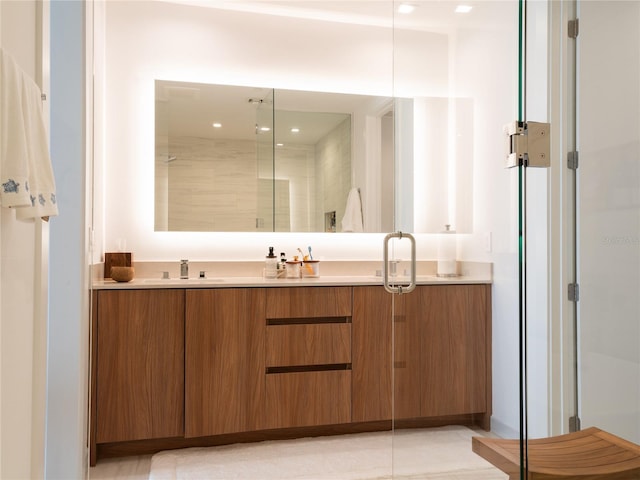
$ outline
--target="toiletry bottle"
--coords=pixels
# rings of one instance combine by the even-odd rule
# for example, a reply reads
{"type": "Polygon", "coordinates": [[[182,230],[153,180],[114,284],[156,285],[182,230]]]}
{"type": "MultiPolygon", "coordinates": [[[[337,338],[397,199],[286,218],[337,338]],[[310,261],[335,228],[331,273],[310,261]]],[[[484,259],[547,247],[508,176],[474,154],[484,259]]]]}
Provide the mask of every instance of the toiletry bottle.
{"type": "Polygon", "coordinates": [[[277,278],[284,278],[286,275],[286,262],[285,253],[281,251],[280,255],[280,259],[278,263],[277,270],[277,278]]]}
{"type": "Polygon", "coordinates": [[[274,247],[269,247],[269,252],[267,256],[266,255],[265,276],[267,278],[277,278],[277,258],[274,253],[274,247]]]}

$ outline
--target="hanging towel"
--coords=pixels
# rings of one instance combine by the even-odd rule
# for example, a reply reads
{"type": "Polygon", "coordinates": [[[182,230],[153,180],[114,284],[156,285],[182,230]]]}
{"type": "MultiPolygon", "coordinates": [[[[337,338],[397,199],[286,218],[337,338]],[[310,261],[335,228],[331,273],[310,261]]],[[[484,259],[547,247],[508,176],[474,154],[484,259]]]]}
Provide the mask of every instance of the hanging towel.
{"type": "Polygon", "coordinates": [[[358,188],[352,188],[349,193],[346,204],[345,213],[341,223],[342,227],[342,232],[363,232],[363,222],[360,192],[358,188]]]}
{"type": "Polygon", "coordinates": [[[50,157],[42,108],[41,91],[32,79],[22,71],[8,53],[0,49],[0,206],[16,208],[16,218],[23,219],[54,216],[58,214],[55,191],[55,185],[50,157]]]}

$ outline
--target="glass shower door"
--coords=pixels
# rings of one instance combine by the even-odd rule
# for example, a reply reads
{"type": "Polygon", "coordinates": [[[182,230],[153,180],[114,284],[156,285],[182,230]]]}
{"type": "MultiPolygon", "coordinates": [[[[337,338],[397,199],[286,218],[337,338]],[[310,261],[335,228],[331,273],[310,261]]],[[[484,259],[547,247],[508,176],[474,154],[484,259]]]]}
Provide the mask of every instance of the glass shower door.
{"type": "Polygon", "coordinates": [[[576,173],[578,181],[577,198],[577,255],[579,298],[577,303],[578,323],[578,414],[582,429],[595,426],[633,442],[640,443],[640,36],[637,29],[640,19],[640,2],[578,1],[580,28],[578,46],[577,98],[579,115],[577,119],[579,163],[576,173]]]}
{"type": "MultiPolygon", "coordinates": [[[[396,130],[396,229],[414,234],[418,251],[418,286],[413,293],[392,296],[393,372],[393,478],[504,479],[506,475],[472,451],[471,436],[493,435],[518,441],[523,431],[520,360],[521,328],[521,223],[522,167],[506,169],[504,125],[513,120],[523,120],[521,79],[522,65],[520,2],[475,2],[472,8],[459,8],[449,2],[421,1],[411,2],[422,18],[434,19],[432,27],[413,28],[409,16],[394,13],[394,86],[396,130]],[[437,276],[438,242],[447,227],[455,232],[456,277],[437,276]],[[490,265],[491,284],[470,280],[472,265],[490,265]],[[420,63],[408,61],[416,48],[422,52],[420,63]],[[411,124],[411,135],[402,127],[411,124]],[[435,57],[437,51],[446,51],[446,55],[435,57]]],[[[395,258],[406,260],[406,254],[398,251],[395,258]]]]}

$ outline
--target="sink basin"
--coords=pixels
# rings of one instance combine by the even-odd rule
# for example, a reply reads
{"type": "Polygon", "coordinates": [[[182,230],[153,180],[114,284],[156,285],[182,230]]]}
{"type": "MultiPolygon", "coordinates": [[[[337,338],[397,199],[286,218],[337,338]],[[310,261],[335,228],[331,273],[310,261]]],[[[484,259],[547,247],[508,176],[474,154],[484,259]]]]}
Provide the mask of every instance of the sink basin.
{"type": "Polygon", "coordinates": [[[220,278],[198,278],[182,279],[174,278],[168,279],[155,278],[151,279],[144,279],[143,281],[144,283],[157,284],[169,283],[174,284],[180,283],[181,284],[198,284],[215,283],[224,282],[224,279],[220,278]]]}

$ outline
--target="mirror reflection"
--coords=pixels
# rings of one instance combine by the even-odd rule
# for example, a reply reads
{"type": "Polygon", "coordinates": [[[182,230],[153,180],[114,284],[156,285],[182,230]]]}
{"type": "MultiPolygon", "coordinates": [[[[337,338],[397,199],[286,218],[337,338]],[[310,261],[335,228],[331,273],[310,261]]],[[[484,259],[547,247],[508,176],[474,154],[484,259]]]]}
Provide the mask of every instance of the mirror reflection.
{"type": "Polygon", "coordinates": [[[371,96],[155,80],[155,231],[261,231],[296,232],[387,231],[393,227],[393,104],[391,98],[371,96]]]}

